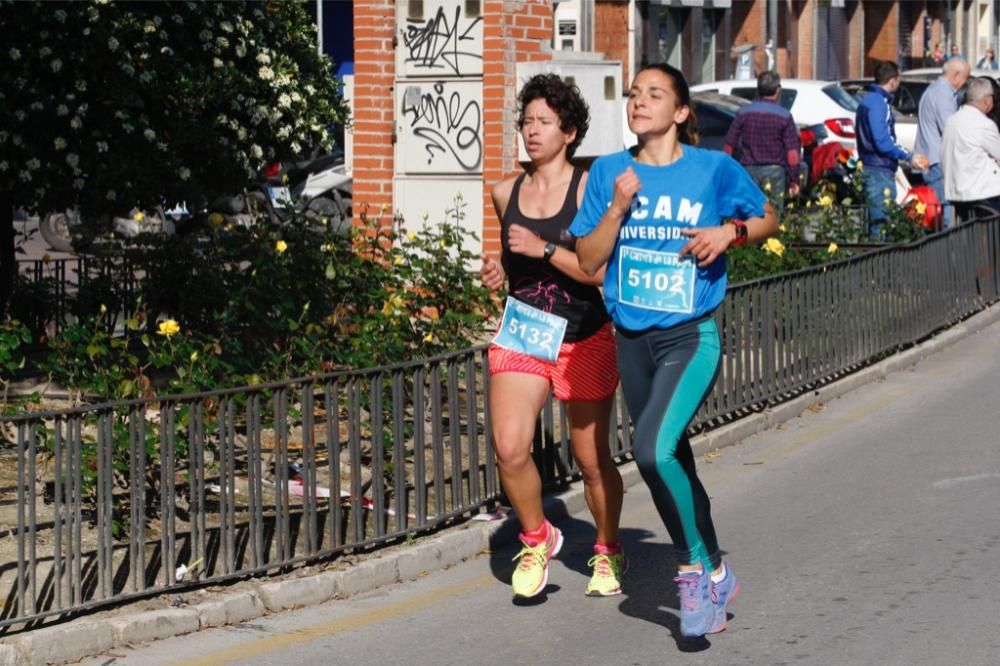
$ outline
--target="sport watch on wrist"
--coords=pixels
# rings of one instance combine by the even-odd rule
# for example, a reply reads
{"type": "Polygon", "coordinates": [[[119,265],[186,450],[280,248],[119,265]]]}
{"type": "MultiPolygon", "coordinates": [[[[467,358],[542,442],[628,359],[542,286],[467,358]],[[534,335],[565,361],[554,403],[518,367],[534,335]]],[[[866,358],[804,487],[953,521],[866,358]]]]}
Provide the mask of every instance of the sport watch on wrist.
{"type": "Polygon", "coordinates": [[[552,257],[556,250],[557,246],[551,242],[547,242],[544,247],[542,260],[547,263],[551,260],[552,257]]]}
{"type": "Polygon", "coordinates": [[[745,222],[737,220],[733,220],[732,223],[735,227],[736,231],[736,236],[732,244],[735,245],[742,245],[746,243],[748,239],[748,229],[745,222]]]}

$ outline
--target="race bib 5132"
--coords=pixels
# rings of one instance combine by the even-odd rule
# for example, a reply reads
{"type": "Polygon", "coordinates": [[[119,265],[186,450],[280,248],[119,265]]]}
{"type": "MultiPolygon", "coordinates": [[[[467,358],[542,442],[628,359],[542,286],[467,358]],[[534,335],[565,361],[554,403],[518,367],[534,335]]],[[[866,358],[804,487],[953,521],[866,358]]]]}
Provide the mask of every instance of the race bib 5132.
{"type": "Polygon", "coordinates": [[[555,362],[567,327],[567,319],[542,311],[508,296],[500,328],[492,342],[497,345],[513,351],[530,355],[551,362],[555,362]]]}

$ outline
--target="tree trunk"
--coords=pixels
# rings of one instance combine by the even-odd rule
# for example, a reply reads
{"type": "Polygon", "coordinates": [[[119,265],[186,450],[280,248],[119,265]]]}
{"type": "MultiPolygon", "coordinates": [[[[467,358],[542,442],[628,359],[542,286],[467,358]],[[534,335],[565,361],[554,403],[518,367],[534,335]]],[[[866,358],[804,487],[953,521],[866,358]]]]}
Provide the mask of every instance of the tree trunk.
{"type": "Polygon", "coordinates": [[[15,239],[13,202],[8,193],[0,192],[0,320],[6,315],[12,294],[16,273],[15,239]]]}

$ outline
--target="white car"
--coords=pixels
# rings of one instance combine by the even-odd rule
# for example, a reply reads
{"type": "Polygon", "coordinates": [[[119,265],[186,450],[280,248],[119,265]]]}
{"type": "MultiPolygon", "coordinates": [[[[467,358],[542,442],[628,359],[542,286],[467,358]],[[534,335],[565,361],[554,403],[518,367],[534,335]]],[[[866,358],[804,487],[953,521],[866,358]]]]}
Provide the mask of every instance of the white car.
{"type": "MultiPolygon", "coordinates": [[[[932,81],[942,75],[942,67],[934,67],[932,68],[920,68],[901,72],[902,78],[918,78],[932,81]]],[[[970,77],[990,77],[996,79],[1000,79],[1000,70],[993,70],[972,68],[970,72],[970,77]]]]}
{"type": "MultiPolygon", "coordinates": [[[[782,79],[779,103],[790,111],[796,123],[800,125],[822,125],[828,130],[824,142],[837,141],[850,148],[855,148],[855,136],[854,119],[858,104],[857,100],[835,81],[792,79],[782,79]]],[[[713,91],[737,96],[752,100],[757,98],[756,80],[726,80],[694,85],[690,88],[692,92],[713,91]]]]}

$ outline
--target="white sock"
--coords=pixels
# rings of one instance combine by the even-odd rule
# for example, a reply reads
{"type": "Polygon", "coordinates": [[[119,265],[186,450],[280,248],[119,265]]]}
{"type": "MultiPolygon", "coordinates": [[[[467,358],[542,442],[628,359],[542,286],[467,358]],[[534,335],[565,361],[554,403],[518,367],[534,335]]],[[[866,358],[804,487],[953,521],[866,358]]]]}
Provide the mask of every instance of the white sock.
{"type": "Polygon", "coordinates": [[[719,574],[711,574],[711,578],[714,583],[718,583],[722,581],[726,576],[727,570],[725,563],[723,562],[719,570],[719,574]]]}

